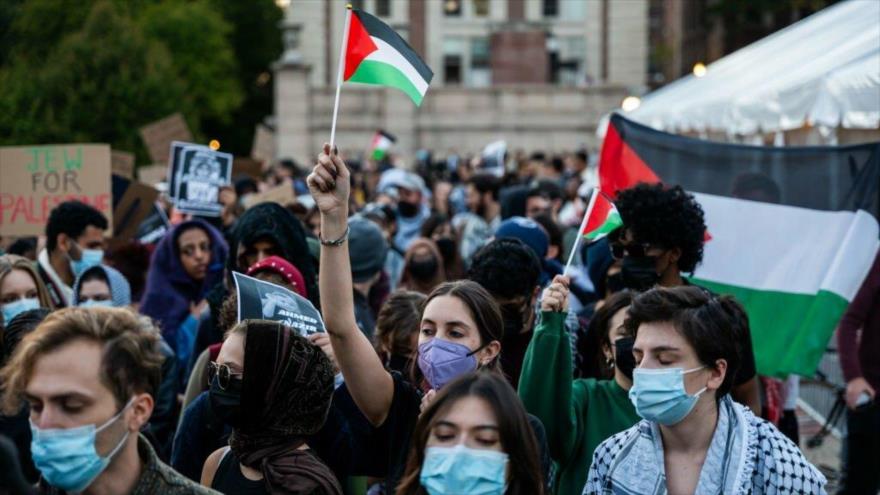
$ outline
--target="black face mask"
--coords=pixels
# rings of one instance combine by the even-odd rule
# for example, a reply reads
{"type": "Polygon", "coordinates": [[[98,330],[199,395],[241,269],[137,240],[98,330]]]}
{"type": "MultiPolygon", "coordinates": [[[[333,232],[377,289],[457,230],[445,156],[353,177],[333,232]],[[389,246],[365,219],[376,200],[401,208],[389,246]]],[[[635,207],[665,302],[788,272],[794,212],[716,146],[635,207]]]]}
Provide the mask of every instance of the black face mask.
{"type": "Polygon", "coordinates": [[[624,286],[629,289],[640,292],[648,290],[654,287],[659,282],[660,277],[656,270],[657,257],[653,256],[635,257],[625,256],[622,261],[621,274],[624,286]]]}
{"type": "Polygon", "coordinates": [[[450,267],[456,258],[456,243],[454,239],[444,237],[435,241],[438,248],[444,261],[445,266],[450,267]]]}
{"type": "Polygon", "coordinates": [[[419,205],[417,204],[403,201],[399,201],[397,205],[397,209],[401,216],[408,218],[415,216],[419,211],[419,205]]]}
{"type": "Polygon", "coordinates": [[[635,367],[635,359],[633,353],[634,337],[622,337],[614,342],[615,354],[614,352],[615,365],[625,376],[631,380],[633,377],[633,371],[635,367]]]}
{"type": "Polygon", "coordinates": [[[242,380],[237,378],[231,378],[228,386],[226,390],[221,389],[219,385],[218,378],[214,377],[210,384],[209,393],[209,397],[211,409],[216,416],[225,423],[235,428],[241,427],[241,400],[242,380]]]}
{"type": "Polygon", "coordinates": [[[617,293],[626,289],[623,280],[622,273],[618,272],[608,276],[606,282],[606,296],[609,296],[613,294],[617,293]]]}
{"type": "Polygon", "coordinates": [[[522,307],[514,304],[509,304],[507,305],[502,305],[501,309],[503,321],[504,335],[504,339],[512,338],[522,332],[525,320],[522,307]]]}
{"type": "Polygon", "coordinates": [[[439,266],[438,260],[433,257],[420,260],[413,259],[409,262],[409,270],[413,277],[419,280],[427,281],[434,277],[438,270],[439,266]]]}

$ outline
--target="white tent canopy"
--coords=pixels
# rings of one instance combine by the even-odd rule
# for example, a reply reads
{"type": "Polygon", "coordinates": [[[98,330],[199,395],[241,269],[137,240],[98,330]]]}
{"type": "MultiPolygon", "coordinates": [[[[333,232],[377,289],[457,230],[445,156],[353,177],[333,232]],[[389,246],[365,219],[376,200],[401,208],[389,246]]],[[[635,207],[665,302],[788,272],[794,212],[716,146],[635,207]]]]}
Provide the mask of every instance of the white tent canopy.
{"type": "Polygon", "coordinates": [[[669,132],[723,132],[729,135],[748,135],[797,129],[807,125],[864,129],[880,129],[880,0],[849,0],[832,6],[710,64],[704,77],[690,75],[645,96],[637,109],[626,113],[627,117],[655,128],[669,132]]]}

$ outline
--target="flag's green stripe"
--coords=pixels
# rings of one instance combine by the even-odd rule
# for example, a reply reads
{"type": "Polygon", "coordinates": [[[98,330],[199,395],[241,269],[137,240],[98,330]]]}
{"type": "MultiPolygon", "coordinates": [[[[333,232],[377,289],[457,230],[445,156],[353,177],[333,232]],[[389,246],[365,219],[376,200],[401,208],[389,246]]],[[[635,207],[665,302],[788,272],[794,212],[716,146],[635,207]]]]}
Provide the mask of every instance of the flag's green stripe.
{"type": "Polygon", "coordinates": [[[405,93],[414,101],[416,105],[420,105],[423,96],[408,78],[399,70],[393,66],[384,63],[368,60],[364,60],[357,68],[355,72],[348,81],[370,84],[389,86],[399,89],[405,93]]]}
{"type": "Polygon", "coordinates": [[[606,220],[606,221],[593,231],[589,232],[584,236],[588,239],[593,239],[609,233],[614,230],[623,225],[621,217],[617,214],[612,214],[606,220]]]}
{"type": "Polygon", "coordinates": [[[842,296],[828,291],[820,291],[815,295],[797,294],[774,291],[764,291],[703,280],[695,278],[694,282],[717,293],[733,295],[744,305],[749,316],[753,346],[758,374],[781,377],[792,373],[804,376],[813,376],[836,326],[848,303],[842,296]]]}
{"type": "Polygon", "coordinates": [[[373,150],[372,157],[373,159],[379,161],[377,160],[381,160],[385,157],[386,153],[386,149],[376,148],[373,150]]]}

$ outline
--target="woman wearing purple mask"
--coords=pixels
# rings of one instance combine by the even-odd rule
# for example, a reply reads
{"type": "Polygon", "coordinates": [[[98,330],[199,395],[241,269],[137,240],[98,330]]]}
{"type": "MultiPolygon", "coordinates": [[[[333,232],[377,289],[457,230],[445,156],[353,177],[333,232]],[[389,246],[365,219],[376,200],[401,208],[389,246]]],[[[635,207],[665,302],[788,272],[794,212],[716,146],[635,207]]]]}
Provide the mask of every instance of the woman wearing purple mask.
{"type": "MultiPolygon", "coordinates": [[[[367,444],[353,446],[353,455],[370,456],[376,470],[368,474],[385,476],[386,493],[393,493],[404,467],[425,391],[426,406],[435,391],[459,376],[481,369],[500,370],[499,358],[503,325],[500,310],[489,293],[473,281],[459,281],[440,284],[430,293],[422,310],[418,344],[416,379],[412,382],[422,386],[414,387],[398,373],[387,371],[367,338],[359,331],[354,318],[351,271],[348,252],[348,212],[350,185],[349,171],[343,161],[326,145],[307,181],[321,215],[321,247],[319,281],[324,322],[347,388],[359,410],[376,429],[367,444]]],[[[547,445],[540,421],[534,420],[532,424],[540,445],[547,445]]]]}

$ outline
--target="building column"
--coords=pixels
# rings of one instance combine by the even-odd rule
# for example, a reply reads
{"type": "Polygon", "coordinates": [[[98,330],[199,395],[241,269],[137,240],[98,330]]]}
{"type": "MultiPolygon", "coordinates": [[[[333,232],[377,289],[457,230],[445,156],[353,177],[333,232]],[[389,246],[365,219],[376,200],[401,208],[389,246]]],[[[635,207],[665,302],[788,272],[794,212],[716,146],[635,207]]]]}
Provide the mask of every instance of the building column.
{"type": "Polygon", "coordinates": [[[273,64],[274,78],[274,113],[276,120],[275,139],[276,159],[293,158],[302,168],[310,163],[315,151],[310,149],[311,89],[309,78],[311,67],[304,61],[299,49],[299,34],[302,26],[287,18],[281,24],[285,49],[280,60],[273,64]]]}

